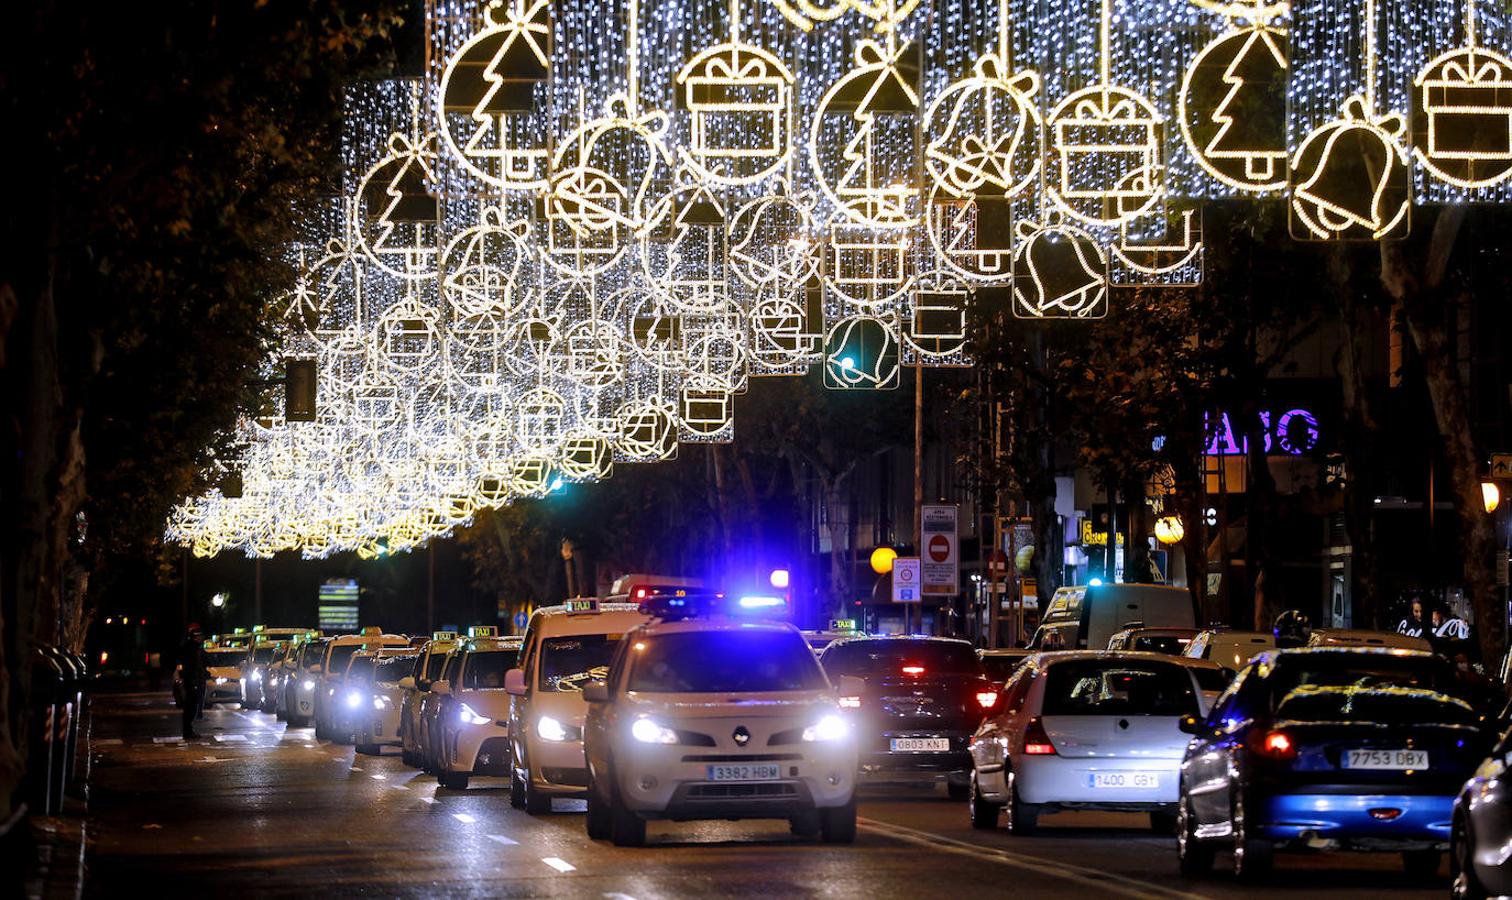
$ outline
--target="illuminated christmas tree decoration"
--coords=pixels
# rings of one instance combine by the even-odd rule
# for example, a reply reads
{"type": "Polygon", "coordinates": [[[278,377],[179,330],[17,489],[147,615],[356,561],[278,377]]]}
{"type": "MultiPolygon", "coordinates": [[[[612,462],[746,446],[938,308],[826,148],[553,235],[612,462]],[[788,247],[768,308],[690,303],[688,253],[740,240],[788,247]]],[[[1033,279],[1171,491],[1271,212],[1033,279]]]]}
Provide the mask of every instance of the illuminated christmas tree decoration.
{"type": "Polygon", "coordinates": [[[471,173],[496,188],[525,189],[544,187],[549,150],[545,143],[527,143],[541,126],[532,127],[529,118],[540,97],[537,85],[550,80],[552,47],[551,0],[503,0],[489,0],[482,11],[486,26],[447,62],[437,95],[441,136],[448,151],[471,173]]]}
{"type": "Polygon", "coordinates": [[[368,171],[358,189],[354,225],[363,249],[374,264],[389,274],[406,279],[426,279],[435,276],[436,269],[439,210],[436,197],[429,190],[436,153],[434,132],[396,133],[390,137],[387,154],[368,171]]]}
{"type": "Polygon", "coordinates": [[[1420,72],[1414,82],[1416,97],[1413,125],[1414,156],[1438,179],[1457,188],[1478,189],[1506,182],[1512,175],[1512,60],[1505,55],[1478,45],[1475,0],[1465,0],[1465,46],[1436,56],[1420,72]]]}
{"type": "Polygon", "coordinates": [[[1226,13],[1234,18],[1231,29],[1205,46],[1186,69],[1178,97],[1178,119],[1185,142],[1202,170],[1222,183],[1248,193],[1267,193],[1286,187],[1288,150],[1285,122],[1286,84],[1289,68],[1286,31],[1267,23],[1275,5],[1256,0],[1254,7],[1228,3],[1226,13]],[[1240,28],[1236,22],[1248,18],[1250,25],[1240,28]]]}
{"type": "Polygon", "coordinates": [[[1050,200],[1068,216],[1090,225],[1116,226],[1141,215],[1155,206],[1164,194],[1163,143],[1163,116],[1147,98],[1130,88],[1112,84],[1112,0],[1101,0],[1099,43],[1100,70],[1098,83],[1067,95],[1055,106],[1048,118],[1051,133],[1050,176],[1047,187],[1050,200]]]}
{"type": "Polygon", "coordinates": [[[1041,225],[1022,220],[1017,225],[1019,241],[1014,255],[1013,310],[1016,317],[1040,319],[1052,318],[1097,319],[1107,315],[1109,289],[1107,257],[1098,242],[1087,232],[1070,224],[1061,223],[1041,225]]]}

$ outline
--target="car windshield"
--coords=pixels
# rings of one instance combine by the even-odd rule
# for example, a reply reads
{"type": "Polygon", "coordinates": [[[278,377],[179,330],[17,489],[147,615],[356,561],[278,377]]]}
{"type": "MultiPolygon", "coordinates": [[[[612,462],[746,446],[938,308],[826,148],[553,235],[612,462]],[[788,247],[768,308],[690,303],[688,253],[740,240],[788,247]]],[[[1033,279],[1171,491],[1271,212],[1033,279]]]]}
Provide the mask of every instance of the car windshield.
{"type": "Polygon", "coordinates": [[[321,643],[310,643],[303,646],[299,662],[299,667],[308,667],[319,662],[323,656],[325,645],[321,643]]]}
{"type": "Polygon", "coordinates": [[[1044,716],[1180,716],[1198,713],[1197,697],[1191,679],[1181,666],[1113,659],[1065,660],[1049,666],[1042,712],[1044,716]]]}
{"type": "Polygon", "coordinates": [[[1378,653],[1310,655],[1279,659],[1268,683],[1275,717],[1306,721],[1441,722],[1451,724],[1475,722],[1474,708],[1464,697],[1448,667],[1435,657],[1402,657],[1378,653]]]}
{"type": "Polygon", "coordinates": [[[272,646],[266,646],[255,649],[252,654],[252,662],[256,665],[268,664],[277,654],[280,648],[272,646]]]}
{"type": "Polygon", "coordinates": [[[791,632],[764,630],[726,630],[667,634],[637,640],[627,690],[656,693],[736,693],[826,689],[827,682],[813,654],[801,636],[791,632]]]}
{"type": "Polygon", "coordinates": [[[981,657],[981,663],[989,679],[996,682],[1006,682],[1018,668],[1027,658],[1027,654],[1023,655],[990,655],[981,657]]]}
{"type": "Polygon", "coordinates": [[[247,650],[240,648],[233,649],[215,649],[206,651],[206,666],[211,667],[239,667],[247,655],[247,650]]]}
{"type": "Polygon", "coordinates": [[[442,668],[446,658],[446,653],[441,651],[433,652],[428,656],[424,676],[426,680],[433,681],[440,678],[442,668]]]}
{"type": "Polygon", "coordinates": [[[516,662],[516,655],[513,651],[496,650],[494,651],[476,651],[468,654],[463,677],[463,687],[468,690],[489,689],[503,689],[505,674],[516,662]]]}
{"type": "Polygon", "coordinates": [[[341,673],[352,656],[360,648],[360,644],[351,643],[349,644],[339,644],[330,648],[330,653],[328,664],[324,670],[328,673],[341,673]]]}
{"type": "Polygon", "coordinates": [[[397,683],[402,679],[413,674],[416,655],[402,655],[382,658],[377,661],[374,668],[374,681],[381,683],[397,683]]]}
{"type": "Polygon", "coordinates": [[[896,675],[965,675],[980,676],[984,674],[982,664],[969,644],[954,641],[885,639],[868,641],[847,641],[829,646],[822,655],[823,668],[832,677],[847,675],[861,677],[896,675]]]}
{"type": "Polygon", "coordinates": [[[540,647],[540,665],[537,689],[548,692],[581,692],[583,685],[591,680],[604,679],[621,635],[598,634],[543,638],[540,647]]]}
{"type": "Polygon", "coordinates": [[[352,659],[346,673],[347,680],[355,682],[364,682],[369,680],[374,668],[374,657],[356,657],[352,659]]]}

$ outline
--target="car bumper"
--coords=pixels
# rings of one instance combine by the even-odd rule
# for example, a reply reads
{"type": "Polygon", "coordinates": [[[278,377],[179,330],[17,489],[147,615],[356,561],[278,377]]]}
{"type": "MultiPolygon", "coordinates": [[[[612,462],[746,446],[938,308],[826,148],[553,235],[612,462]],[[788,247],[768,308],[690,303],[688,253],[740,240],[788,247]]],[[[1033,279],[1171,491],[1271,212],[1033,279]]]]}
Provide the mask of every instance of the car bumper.
{"type": "Polygon", "coordinates": [[[451,772],[487,775],[507,776],[511,774],[511,757],[508,727],[498,724],[465,726],[456,733],[447,768],[451,772]]]}
{"type": "Polygon", "coordinates": [[[1119,759],[1021,755],[1014,763],[1014,783],[1022,801],[1028,803],[1094,809],[1160,809],[1175,806],[1178,800],[1180,759],[1119,759]],[[1152,787],[1136,786],[1096,787],[1094,781],[1097,775],[1122,775],[1126,783],[1138,780],[1131,776],[1155,776],[1157,783],[1152,787]]]}
{"type": "Polygon", "coordinates": [[[972,756],[967,748],[970,735],[963,733],[933,733],[909,732],[905,733],[884,733],[880,738],[868,741],[860,756],[860,773],[863,781],[880,782],[891,780],[907,780],[916,776],[935,776],[970,771],[973,766],[972,756]],[[895,751],[891,749],[892,738],[943,738],[949,741],[949,749],[944,751],[895,751]]]}
{"type": "Polygon", "coordinates": [[[1281,843],[1336,844],[1354,849],[1400,849],[1404,846],[1429,844],[1447,846],[1451,829],[1453,797],[1428,795],[1359,795],[1331,794],[1284,794],[1268,797],[1260,804],[1263,820],[1257,831],[1266,838],[1281,843]],[[1390,810],[1397,811],[1393,818],[1384,818],[1390,810]]]}
{"type": "Polygon", "coordinates": [[[231,702],[240,703],[241,699],[241,691],[239,682],[229,681],[223,684],[207,683],[204,702],[206,705],[231,702]]]}
{"type": "Polygon", "coordinates": [[[615,747],[614,766],[620,798],[628,807],[646,817],[682,820],[760,818],[787,818],[822,808],[843,806],[853,798],[857,775],[857,760],[854,746],[843,741],[833,746],[816,745],[784,747],[782,752],[741,754],[699,753],[703,748],[681,746],[625,745],[615,747]],[[720,782],[708,779],[710,764],[777,762],[782,777],[770,781],[720,782]]]}
{"type": "Polygon", "coordinates": [[[553,796],[586,796],[587,770],[582,741],[547,741],[537,738],[526,738],[526,747],[528,774],[532,789],[553,796]]]}
{"type": "Polygon", "coordinates": [[[399,734],[400,712],[396,709],[389,709],[370,713],[361,733],[361,743],[373,745],[398,745],[402,742],[399,734]]]}

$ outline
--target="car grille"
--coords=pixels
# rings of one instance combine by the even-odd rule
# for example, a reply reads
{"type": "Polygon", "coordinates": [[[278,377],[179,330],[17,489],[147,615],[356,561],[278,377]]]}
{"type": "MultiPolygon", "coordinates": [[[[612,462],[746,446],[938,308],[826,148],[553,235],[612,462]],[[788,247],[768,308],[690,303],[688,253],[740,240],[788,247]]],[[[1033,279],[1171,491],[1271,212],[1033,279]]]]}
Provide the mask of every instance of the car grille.
{"type": "Polygon", "coordinates": [[[701,784],[690,786],[687,795],[689,799],[720,799],[762,797],[792,797],[797,795],[797,786],[786,783],[732,783],[730,784],[701,784]]]}
{"type": "Polygon", "coordinates": [[[584,768],[554,767],[542,767],[542,773],[546,781],[555,784],[580,787],[586,787],[588,783],[588,770],[584,768]]]}
{"type": "Polygon", "coordinates": [[[694,754],[686,755],[682,758],[682,762],[697,763],[729,763],[802,761],[802,754],[775,754],[694,754]]]}

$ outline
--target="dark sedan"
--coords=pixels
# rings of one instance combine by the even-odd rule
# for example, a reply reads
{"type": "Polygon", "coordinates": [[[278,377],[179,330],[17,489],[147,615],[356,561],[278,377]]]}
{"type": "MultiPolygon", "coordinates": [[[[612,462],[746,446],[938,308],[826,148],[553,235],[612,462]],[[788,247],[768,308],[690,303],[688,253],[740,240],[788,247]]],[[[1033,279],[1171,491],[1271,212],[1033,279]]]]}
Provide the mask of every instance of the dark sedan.
{"type": "Polygon", "coordinates": [[[1409,874],[1435,873],[1449,841],[1454,796],[1485,755],[1492,735],[1491,720],[1478,711],[1446,662],[1432,654],[1404,650],[1329,648],[1271,651],[1260,655],[1244,668],[1207,717],[1183,720],[1183,729],[1194,735],[1182,763],[1177,845],[1183,873],[1194,874],[1210,869],[1217,849],[1232,850],[1235,874],[1246,878],[1268,870],[1274,849],[1400,851],[1409,874]]]}
{"type": "Polygon", "coordinates": [[[858,745],[862,778],[872,781],[920,781],[945,777],[952,798],[967,798],[972,761],[967,742],[990,710],[996,706],[1001,687],[989,680],[972,646],[965,641],[942,638],[900,637],[873,637],[839,640],[828,645],[819,660],[832,682],[849,675],[864,680],[865,690],[858,696],[841,696],[842,709],[851,716],[858,745]]]}

